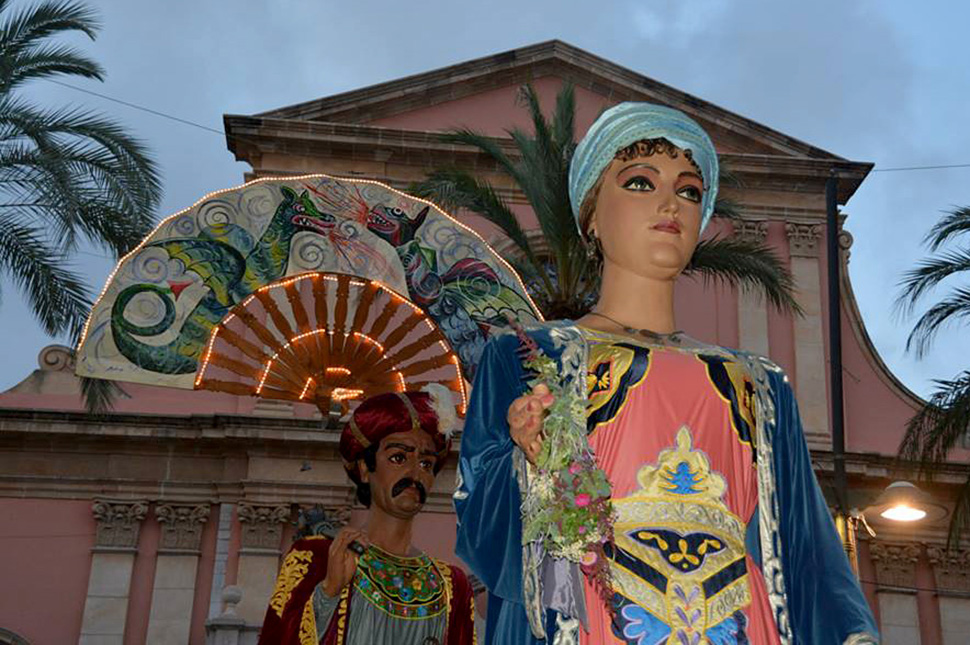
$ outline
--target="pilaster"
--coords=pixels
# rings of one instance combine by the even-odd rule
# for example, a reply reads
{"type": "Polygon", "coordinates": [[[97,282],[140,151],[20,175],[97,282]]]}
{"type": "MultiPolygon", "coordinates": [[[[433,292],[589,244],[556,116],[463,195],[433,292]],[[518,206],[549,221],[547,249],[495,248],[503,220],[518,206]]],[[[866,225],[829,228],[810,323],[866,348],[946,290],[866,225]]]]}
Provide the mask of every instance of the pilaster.
{"type": "Polygon", "coordinates": [[[161,527],[161,534],[153,584],[152,599],[147,636],[147,642],[162,645],[178,645],[188,642],[190,630],[203,525],[209,518],[210,504],[161,503],[155,507],[155,515],[161,527]]]}
{"type": "Polygon", "coordinates": [[[147,515],[149,506],[147,501],[123,501],[95,500],[92,505],[92,512],[96,521],[96,534],[79,641],[80,645],[122,645],[127,615],[132,573],[141,523],[147,515]]]}
{"type": "MultiPolygon", "coordinates": [[[[765,299],[760,293],[742,288],[738,293],[738,327],[740,348],[758,355],[767,357],[769,353],[768,330],[768,317],[765,299]]],[[[765,243],[768,227],[768,222],[761,220],[739,220],[734,223],[734,233],[736,237],[761,243],[765,243]]]]}
{"type": "Polygon", "coordinates": [[[920,555],[920,546],[914,543],[893,544],[880,541],[871,541],[870,546],[870,554],[876,570],[877,591],[879,604],[881,642],[885,645],[918,645],[921,641],[920,619],[916,591],[916,570],[920,555]]]}
{"type": "Polygon", "coordinates": [[[242,597],[237,609],[238,615],[249,624],[260,624],[272,593],[278,571],[281,548],[283,523],[290,519],[290,506],[281,504],[267,505],[240,502],[237,507],[237,516],[241,526],[241,544],[236,585],[241,589],[242,597]]]}
{"type": "Polygon", "coordinates": [[[788,222],[786,228],[790,251],[791,270],[795,283],[797,301],[804,311],[804,316],[794,317],[795,370],[794,381],[807,441],[810,447],[828,447],[831,443],[828,414],[828,403],[826,382],[827,366],[824,339],[824,323],[822,313],[822,289],[820,269],[819,242],[823,227],[817,224],[788,222]]]}

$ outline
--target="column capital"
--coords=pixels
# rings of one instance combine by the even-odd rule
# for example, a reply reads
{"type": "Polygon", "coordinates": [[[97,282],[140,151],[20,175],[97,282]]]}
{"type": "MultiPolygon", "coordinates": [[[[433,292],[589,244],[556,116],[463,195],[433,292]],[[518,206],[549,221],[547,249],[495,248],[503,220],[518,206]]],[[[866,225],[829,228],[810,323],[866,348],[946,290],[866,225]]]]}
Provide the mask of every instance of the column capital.
{"type": "Polygon", "coordinates": [[[261,551],[272,551],[278,554],[282,537],[282,525],[289,520],[290,512],[289,505],[279,504],[267,505],[239,502],[237,508],[237,515],[242,527],[241,540],[241,546],[242,550],[261,551]]]}
{"type": "Polygon", "coordinates": [[[916,581],[916,566],[919,559],[921,548],[918,543],[890,543],[873,540],[870,544],[870,556],[876,568],[876,576],[879,587],[900,588],[894,590],[915,593],[916,581]]]}
{"type": "Polygon", "coordinates": [[[926,551],[930,563],[934,569],[938,591],[942,594],[953,593],[970,593],[970,549],[959,549],[949,550],[941,546],[929,546],[926,551]]]}
{"type": "Polygon", "coordinates": [[[743,239],[762,243],[766,240],[768,229],[768,222],[765,220],[746,220],[742,219],[733,221],[734,235],[743,239]]]}
{"type": "Polygon", "coordinates": [[[210,512],[210,504],[174,503],[161,503],[155,507],[155,516],[161,527],[160,551],[168,551],[198,553],[201,546],[201,540],[203,525],[208,519],[210,512]]]}
{"type": "Polygon", "coordinates": [[[818,242],[821,236],[822,226],[817,224],[797,223],[788,222],[785,226],[786,233],[788,237],[791,256],[815,258],[819,255],[818,242]]]}
{"type": "Polygon", "coordinates": [[[136,550],[141,523],[147,515],[150,504],[146,501],[126,501],[94,500],[92,507],[92,512],[96,521],[96,530],[95,549],[120,550],[136,550]]]}

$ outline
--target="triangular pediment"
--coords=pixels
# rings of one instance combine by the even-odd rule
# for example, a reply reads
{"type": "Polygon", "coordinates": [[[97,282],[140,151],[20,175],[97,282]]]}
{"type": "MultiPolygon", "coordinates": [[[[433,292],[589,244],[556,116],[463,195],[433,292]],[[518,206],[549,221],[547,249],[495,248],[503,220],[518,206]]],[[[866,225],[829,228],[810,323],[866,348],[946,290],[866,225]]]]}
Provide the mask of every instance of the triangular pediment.
{"type": "Polygon", "coordinates": [[[515,92],[525,83],[558,85],[565,81],[573,83],[577,90],[577,129],[583,132],[601,108],[626,100],[656,102],[682,110],[700,122],[711,135],[720,152],[768,155],[795,158],[844,160],[838,156],[789,136],[660,82],[560,41],[553,40],[343,93],[268,111],[255,116],[278,119],[384,126],[421,130],[448,130],[460,125],[499,135],[487,122],[493,106],[509,106],[515,99],[515,92]]]}

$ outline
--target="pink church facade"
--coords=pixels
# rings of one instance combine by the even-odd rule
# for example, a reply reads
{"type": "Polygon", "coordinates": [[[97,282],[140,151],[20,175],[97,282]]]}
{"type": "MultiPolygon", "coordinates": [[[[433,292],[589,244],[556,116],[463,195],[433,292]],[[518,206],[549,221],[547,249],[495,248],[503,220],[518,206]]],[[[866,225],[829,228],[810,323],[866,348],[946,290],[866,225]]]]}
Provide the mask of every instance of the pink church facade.
{"type": "MultiPolygon", "coordinates": [[[[69,349],[52,346],[41,352],[39,369],[0,398],[0,579],[18,582],[0,587],[0,643],[204,643],[218,637],[253,643],[299,509],[321,505],[337,524],[362,516],[336,451],[338,434],[324,431],[311,406],[130,384],[113,412],[100,418],[84,413],[69,349]]],[[[624,99],[658,102],[686,111],[709,130],[724,163],[740,181],[725,192],[743,206],[741,221],[715,221],[713,234],[746,236],[765,241],[787,262],[796,280],[803,318],[777,312],[754,295],[689,279],[682,280],[677,295],[678,320],[685,331],[703,340],[765,354],[784,367],[794,383],[819,480],[830,487],[833,468],[829,406],[824,184],[832,167],[840,173],[839,204],[847,203],[872,165],[843,159],[573,47],[553,41],[261,114],[225,117],[229,150],[252,167],[246,178],[317,173],[373,179],[401,189],[437,167],[458,165],[490,178],[528,226],[536,224],[523,198],[491,162],[470,148],[441,143],[437,133],[458,127],[472,127],[510,147],[505,130],[528,125],[528,114],[516,103],[517,90],[528,81],[550,107],[563,81],[575,84],[577,96],[577,132],[580,137],[601,109],[624,99]]],[[[860,539],[860,577],[887,643],[964,643],[970,627],[970,544],[946,553],[946,524],[896,526],[871,520],[878,535],[860,539]]],[[[842,232],[842,321],[847,464],[851,501],[863,509],[891,480],[913,478],[913,472],[895,470],[894,457],[907,420],[922,403],[887,370],[867,335],[847,277],[852,235],[842,232]]],[[[454,563],[453,462],[441,474],[416,531],[416,546],[454,563]]],[[[954,454],[949,469],[923,488],[951,506],[956,488],[966,477],[969,451],[954,454]]],[[[505,254],[512,249],[492,225],[469,213],[455,213],[505,254]]]]}

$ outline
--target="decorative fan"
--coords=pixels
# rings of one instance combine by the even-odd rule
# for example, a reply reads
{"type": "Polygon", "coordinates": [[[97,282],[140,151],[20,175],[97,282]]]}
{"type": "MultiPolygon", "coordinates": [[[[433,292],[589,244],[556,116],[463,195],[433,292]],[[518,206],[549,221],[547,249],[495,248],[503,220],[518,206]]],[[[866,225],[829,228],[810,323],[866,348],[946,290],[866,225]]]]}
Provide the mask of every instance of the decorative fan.
{"type": "MultiPolygon", "coordinates": [[[[487,339],[512,316],[525,323],[541,318],[514,270],[473,231],[429,203],[375,182],[314,176],[263,179],[211,195],[161,223],[149,237],[118,264],[92,310],[77,350],[77,373],[82,376],[187,388],[201,382],[199,376],[207,343],[227,316],[254,303],[253,294],[265,287],[307,272],[345,274],[382,283],[424,311],[459,359],[463,372],[471,378],[487,339]]],[[[271,391],[279,393],[280,377],[272,367],[266,378],[271,391]]],[[[293,352],[304,352],[304,345],[318,340],[295,341],[293,352]]],[[[333,344],[342,347],[339,337],[333,344]]]]}
{"type": "Polygon", "coordinates": [[[310,272],[261,287],[232,309],[211,333],[195,383],[196,388],[282,400],[314,402],[326,417],[335,401],[346,411],[351,401],[386,392],[416,390],[429,383],[440,383],[454,391],[459,414],[465,414],[466,396],[459,361],[440,330],[422,309],[380,282],[352,277],[344,274],[310,272]]]}

